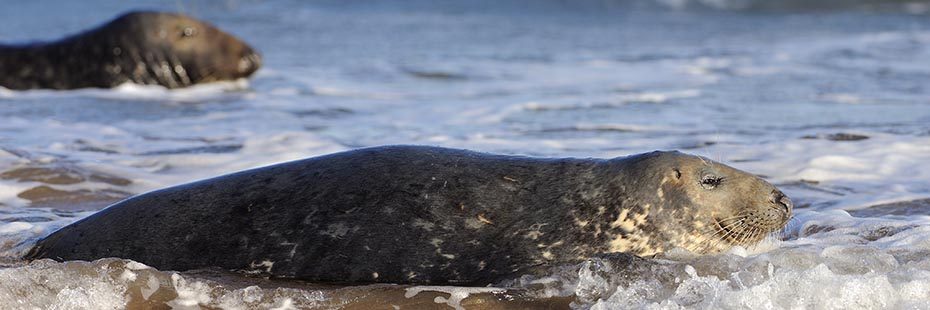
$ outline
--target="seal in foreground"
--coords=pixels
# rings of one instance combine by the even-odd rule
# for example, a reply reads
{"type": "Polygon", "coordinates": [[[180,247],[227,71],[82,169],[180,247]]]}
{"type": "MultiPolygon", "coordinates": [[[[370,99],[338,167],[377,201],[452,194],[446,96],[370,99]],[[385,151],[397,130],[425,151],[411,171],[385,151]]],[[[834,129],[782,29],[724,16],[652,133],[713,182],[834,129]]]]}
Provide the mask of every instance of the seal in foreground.
{"type": "Polygon", "coordinates": [[[21,45],[0,45],[0,86],[17,90],[41,88],[60,89],[93,88],[110,88],[128,82],[143,84],[161,85],[168,88],[177,88],[202,83],[243,78],[248,77],[260,67],[260,56],[245,43],[211,25],[180,14],[149,12],[129,12],[100,27],[53,42],[21,45]]]}
{"type": "Polygon", "coordinates": [[[160,190],[127,199],[60,230],[40,241],[27,255],[27,259],[86,260],[111,257],[132,259],[163,270],[186,270],[213,266],[316,281],[351,283],[377,282],[485,285],[538,268],[578,262],[598,254],[616,252],[650,255],[678,247],[701,253],[718,252],[736,245],[751,245],[784,226],[791,214],[792,204],[779,190],[758,177],[706,159],[676,152],[655,152],[611,159],[537,158],[498,155],[425,146],[388,146],[354,150],[259,168],[160,190]]]}

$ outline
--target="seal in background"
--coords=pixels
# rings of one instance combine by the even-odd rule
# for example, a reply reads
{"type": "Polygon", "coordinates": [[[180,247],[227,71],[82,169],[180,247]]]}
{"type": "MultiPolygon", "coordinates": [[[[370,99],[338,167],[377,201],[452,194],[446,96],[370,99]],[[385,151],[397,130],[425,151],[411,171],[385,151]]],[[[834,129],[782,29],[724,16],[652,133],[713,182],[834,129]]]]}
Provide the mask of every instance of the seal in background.
{"type": "Polygon", "coordinates": [[[58,89],[95,88],[109,88],[128,82],[142,84],[161,85],[168,88],[176,88],[214,81],[231,80],[248,77],[261,66],[261,57],[247,44],[207,23],[179,14],[151,12],[130,12],[94,29],[53,42],[18,45],[0,45],[0,86],[16,90],[43,88],[58,89]]]}

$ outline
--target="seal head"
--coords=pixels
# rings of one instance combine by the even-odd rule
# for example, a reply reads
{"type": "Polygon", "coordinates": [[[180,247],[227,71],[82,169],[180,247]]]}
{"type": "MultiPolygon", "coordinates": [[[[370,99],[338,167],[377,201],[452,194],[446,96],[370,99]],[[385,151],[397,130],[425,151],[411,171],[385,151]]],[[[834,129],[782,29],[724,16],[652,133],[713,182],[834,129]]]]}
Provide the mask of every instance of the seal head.
{"type": "Polygon", "coordinates": [[[636,190],[627,194],[636,198],[625,200],[634,203],[622,209],[613,226],[624,228],[611,243],[611,251],[616,252],[630,252],[642,255],[650,255],[666,251],[673,247],[681,247],[696,253],[712,253],[726,250],[733,246],[752,246],[772,233],[783,228],[791,216],[793,205],[789,198],[771,184],[756,176],[705,158],[676,152],[654,152],[625,159],[627,166],[621,183],[631,183],[630,177],[639,184],[636,190]]]}
{"type": "MultiPolygon", "coordinates": [[[[127,29],[116,41],[123,42],[122,49],[127,49],[130,54],[134,52],[140,53],[141,59],[136,59],[137,63],[144,63],[158,83],[171,87],[225,80],[231,80],[251,76],[261,65],[261,56],[245,43],[213,26],[181,14],[176,14],[149,12],[132,12],[124,15],[111,22],[112,27],[127,29]]],[[[136,82],[146,82],[144,76],[132,79],[136,82]]]]}

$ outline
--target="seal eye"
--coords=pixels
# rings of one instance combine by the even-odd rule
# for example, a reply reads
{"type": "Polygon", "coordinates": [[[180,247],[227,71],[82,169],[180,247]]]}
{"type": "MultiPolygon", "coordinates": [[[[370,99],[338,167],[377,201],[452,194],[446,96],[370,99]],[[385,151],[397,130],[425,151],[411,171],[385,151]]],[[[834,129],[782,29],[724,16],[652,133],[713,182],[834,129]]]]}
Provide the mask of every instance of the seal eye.
{"type": "Polygon", "coordinates": [[[196,28],[190,27],[184,27],[183,29],[182,36],[185,37],[192,37],[197,34],[196,28]]]}
{"type": "Polygon", "coordinates": [[[706,176],[702,177],[701,184],[705,189],[712,189],[716,187],[721,183],[723,178],[712,175],[704,175],[706,176]]]}
{"type": "Polygon", "coordinates": [[[681,178],[681,172],[678,168],[674,169],[675,175],[676,178],[679,179],[681,178]]]}

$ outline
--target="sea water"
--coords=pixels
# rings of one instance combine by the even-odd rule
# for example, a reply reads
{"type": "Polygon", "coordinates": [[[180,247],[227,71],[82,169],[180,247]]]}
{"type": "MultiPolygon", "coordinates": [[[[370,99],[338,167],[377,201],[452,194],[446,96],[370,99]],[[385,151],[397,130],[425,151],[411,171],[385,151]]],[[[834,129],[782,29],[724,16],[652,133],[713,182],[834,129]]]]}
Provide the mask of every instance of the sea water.
{"type": "Polygon", "coordinates": [[[170,91],[159,87],[126,85],[110,90],[0,91],[0,303],[5,308],[91,309],[165,307],[188,309],[201,307],[291,309],[302,308],[482,308],[569,307],[579,309],[649,308],[781,309],[929,308],[930,302],[930,20],[927,2],[746,0],[536,1],[153,1],[7,2],[0,11],[0,43],[56,39],[92,27],[130,8],[181,11],[213,23],[250,43],[264,55],[264,67],[251,79],[170,91]],[[249,168],[355,148],[388,144],[434,145],[508,154],[608,158],[655,150],[675,150],[705,156],[764,177],[787,193],[797,206],[788,227],[754,247],[704,257],[676,251],[650,261],[621,262],[596,259],[538,278],[527,277],[485,288],[379,285],[352,287],[243,277],[217,269],[176,273],[117,258],[88,262],[23,261],[18,258],[39,238],[130,195],[249,168]]]}

